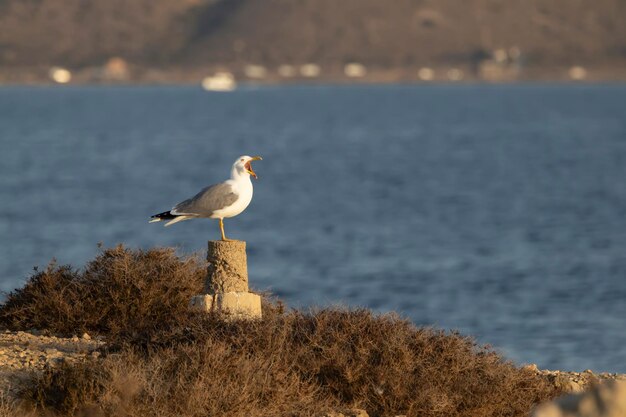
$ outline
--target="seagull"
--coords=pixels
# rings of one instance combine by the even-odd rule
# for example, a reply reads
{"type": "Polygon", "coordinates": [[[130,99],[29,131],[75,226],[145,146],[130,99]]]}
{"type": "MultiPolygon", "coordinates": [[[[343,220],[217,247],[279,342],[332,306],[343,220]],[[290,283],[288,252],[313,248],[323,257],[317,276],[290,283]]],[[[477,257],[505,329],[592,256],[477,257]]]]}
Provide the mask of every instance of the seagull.
{"type": "Polygon", "coordinates": [[[260,156],[252,157],[245,155],[239,157],[232,166],[230,179],[207,187],[203,189],[193,197],[179,203],[170,210],[151,216],[150,223],[164,221],[168,221],[164,226],[169,226],[181,221],[197,218],[206,218],[219,219],[219,225],[223,241],[232,241],[225,236],[223,219],[236,216],[245,210],[251,201],[253,194],[253,187],[250,177],[258,178],[251,166],[251,161],[262,160],[260,156]]]}

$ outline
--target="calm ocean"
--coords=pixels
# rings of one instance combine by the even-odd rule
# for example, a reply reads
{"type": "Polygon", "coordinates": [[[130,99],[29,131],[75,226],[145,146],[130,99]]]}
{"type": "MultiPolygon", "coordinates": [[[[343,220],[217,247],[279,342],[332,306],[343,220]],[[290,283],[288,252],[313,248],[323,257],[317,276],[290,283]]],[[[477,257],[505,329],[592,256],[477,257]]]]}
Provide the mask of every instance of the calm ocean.
{"type": "Polygon", "coordinates": [[[255,196],[247,212],[225,222],[228,236],[248,241],[251,286],[274,292],[292,306],[344,304],[398,312],[419,324],[458,330],[496,347],[516,363],[536,363],[543,368],[626,372],[626,85],[397,86],[243,88],[232,93],[208,93],[192,87],[0,88],[0,287],[6,291],[21,285],[36,265],[44,266],[52,259],[79,266],[98,252],[98,241],[109,247],[121,242],[131,247],[176,246],[183,252],[204,250],[207,240],[220,237],[216,221],[189,221],[169,228],[147,223],[148,217],[196,193],[203,186],[225,179],[235,158],[242,154],[262,155],[264,160],[254,165],[260,179],[255,182],[255,196]]]}

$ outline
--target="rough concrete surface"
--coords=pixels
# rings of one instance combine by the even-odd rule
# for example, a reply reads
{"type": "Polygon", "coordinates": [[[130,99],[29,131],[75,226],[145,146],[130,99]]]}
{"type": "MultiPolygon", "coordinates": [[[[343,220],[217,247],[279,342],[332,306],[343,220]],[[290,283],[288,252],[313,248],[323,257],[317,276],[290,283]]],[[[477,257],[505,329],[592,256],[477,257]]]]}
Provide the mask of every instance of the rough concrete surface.
{"type": "Polygon", "coordinates": [[[248,277],[247,268],[246,245],[245,241],[208,241],[207,259],[208,263],[204,294],[194,296],[190,301],[190,307],[199,309],[203,311],[218,311],[226,313],[235,318],[261,318],[261,297],[248,291],[248,277]]]}
{"type": "Polygon", "coordinates": [[[236,318],[260,318],[262,313],[261,310],[261,297],[256,294],[248,292],[229,292],[227,293],[207,294],[199,295],[192,297],[190,304],[191,308],[197,308],[207,312],[216,310],[224,312],[236,318]]]}
{"type": "Polygon", "coordinates": [[[233,292],[248,292],[248,279],[246,249],[246,242],[242,241],[208,241],[207,259],[208,263],[207,272],[207,280],[205,284],[205,293],[209,294],[233,292]]]}

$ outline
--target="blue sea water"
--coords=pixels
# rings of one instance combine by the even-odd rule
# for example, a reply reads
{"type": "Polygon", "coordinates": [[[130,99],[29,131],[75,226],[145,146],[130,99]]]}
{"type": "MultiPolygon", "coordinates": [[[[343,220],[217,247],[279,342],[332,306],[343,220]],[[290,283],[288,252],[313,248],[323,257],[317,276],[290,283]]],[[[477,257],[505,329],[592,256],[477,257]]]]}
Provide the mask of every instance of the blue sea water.
{"type": "Polygon", "coordinates": [[[147,223],[147,218],[196,193],[201,187],[226,178],[233,160],[241,154],[262,155],[265,159],[254,166],[259,175],[252,204],[241,216],[225,221],[227,235],[248,241],[251,284],[254,288],[271,290],[293,306],[344,304],[398,312],[419,324],[455,329],[492,345],[518,363],[535,363],[544,368],[626,372],[626,85],[396,86],[245,87],[229,94],[209,93],[193,87],[13,87],[0,89],[0,287],[6,291],[21,285],[36,265],[44,266],[54,257],[61,263],[82,264],[96,254],[98,241],[109,247],[121,242],[131,247],[176,246],[183,252],[204,250],[207,240],[220,237],[216,221],[190,221],[167,228],[147,223]]]}

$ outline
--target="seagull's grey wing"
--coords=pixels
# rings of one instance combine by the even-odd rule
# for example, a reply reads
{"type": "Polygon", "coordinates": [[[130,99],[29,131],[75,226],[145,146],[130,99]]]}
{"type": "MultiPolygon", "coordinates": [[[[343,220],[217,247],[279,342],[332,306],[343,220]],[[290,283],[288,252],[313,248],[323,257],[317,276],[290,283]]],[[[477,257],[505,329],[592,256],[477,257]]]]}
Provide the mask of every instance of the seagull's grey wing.
{"type": "Polygon", "coordinates": [[[238,199],[238,195],[235,193],[230,185],[226,183],[220,183],[205,188],[193,197],[178,204],[171,210],[171,214],[180,215],[189,215],[203,217],[209,217],[216,211],[232,205],[238,199]]]}

